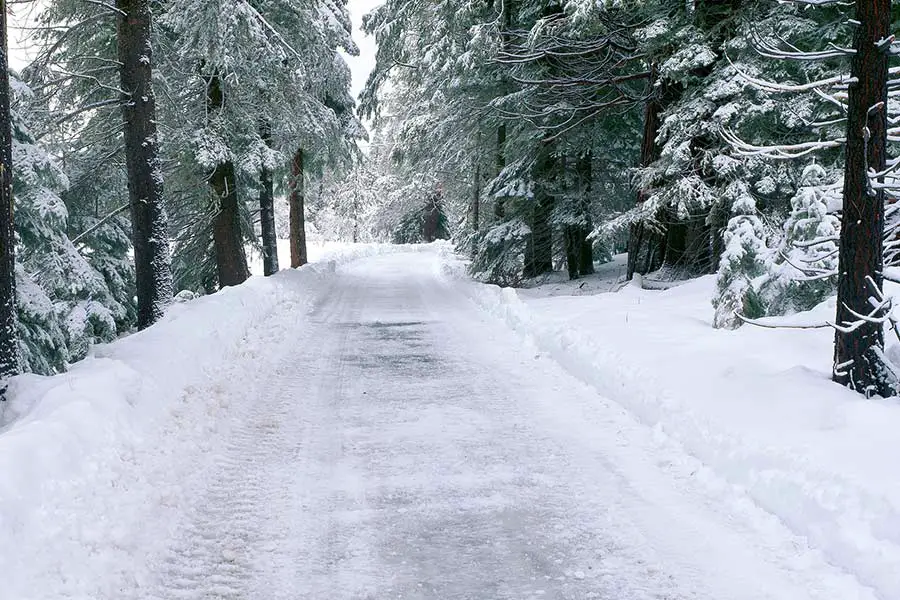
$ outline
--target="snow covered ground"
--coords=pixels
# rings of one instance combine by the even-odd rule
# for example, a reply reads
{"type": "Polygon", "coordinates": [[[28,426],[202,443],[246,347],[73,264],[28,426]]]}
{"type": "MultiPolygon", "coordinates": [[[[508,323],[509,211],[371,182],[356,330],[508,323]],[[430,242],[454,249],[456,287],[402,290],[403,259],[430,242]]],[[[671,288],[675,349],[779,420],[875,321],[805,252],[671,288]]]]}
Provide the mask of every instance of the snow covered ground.
{"type": "Polygon", "coordinates": [[[445,245],[421,247],[356,246],[310,250],[317,263],[173,307],[164,320],[148,330],[96,350],[93,357],[54,378],[23,377],[15,381],[0,437],[0,600],[141,598],[468,599],[879,599],[900,598],[900,470],[895,461],[900,409],[894,402],[863,400],[828,382],[830,337],[827,331],[711,330],[710,279],[703,279],[663,292],[613,287],[615,264],[585,287],[557,281],[519,292],[471,283],[445,245]]]}
{"type": "MultiPolygon", "coordinates": [[[[579,297],[579,282],[568,282],[519,291],[482,286],[469,288],[476,302],[520,333],[524,339],[656,433],[662,455],[671,452],[672,469],[690,469],[691,476],[738,513],[756,514],[760,523],[782,526],[823,560],[851,576],[877,598],[900,598],[900,466],[894,458],[900,448],[900,407],[896,400],[866,400],[830,382],[833,332],[829,329],[775,330],[746,326],[736,331],[714,330],[711,325],[715,279],[711,275],[666,291],[649,291],[630,284],[616,293],[579,297]]],[[[834,318],[833,302],[808,313],[784,319],[791,322],[820,323],[834,318]]],[[[615,288],[614,263],[589,282],[589,288],[615,288]]]]}

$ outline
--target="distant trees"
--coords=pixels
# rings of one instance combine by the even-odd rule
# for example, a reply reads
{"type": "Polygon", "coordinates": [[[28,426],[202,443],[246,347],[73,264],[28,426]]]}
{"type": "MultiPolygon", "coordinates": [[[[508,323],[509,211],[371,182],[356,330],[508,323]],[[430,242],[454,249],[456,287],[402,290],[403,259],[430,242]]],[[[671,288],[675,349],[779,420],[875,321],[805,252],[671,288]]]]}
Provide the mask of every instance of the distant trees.
{"type": "MultiPolygon", "coordinates": [[[[600,131],[629,128],[643,93],[643,71],[632,34],[640,18],[627,19],[628,8],[599,8],[586,13],[566,11],[562,4],[523,1],[458,4],[453,2],[387,2],[367,17],[364,27],[379,40],[378,63],[363,95],[362,109],[381,127],[391,127],[391,169],[404,174],[405,184],[443,189],[448,211],[466,213],[465,249],[473,258],[473,273],[486,281],[509,282],[548,272],[557,257],[566,257],[565,246],[575,247],[573,277],[593,270],[592,243],[588,241],[601,202],[586,190],[602,193],[628,190],[630,159],[637,145],[626,136],[602,139],[600,131]],[[590,182],[568,175],[570,165],[594,178],[594,164],[619,165],[590,182]],[[378,93],[390,78],[392,94],[378,93]]],[[[618,198],[611,203],[616,211],[623,203],[618,198]]],[[[416,210],[411,206],[402,208],[401,215],[416,210]]]]}
{"type": "Polygon", "coordinates": [[[14,169],[3,167],[13,189],[0,199],[15,210],[15,234],[0,235],[0,258],[9,257],[9,287],[0,289],[0,305],[16,312],[8,321],[13,330],[4,338],[0,309],[0,366],[9,374],[21,369],[43,373],[56,373],[87,354],[91,345],[150,324],[161,315],[175,288],[209,292],[243,281],[248,274],[244,253],[246,246],[266,246],[265,273],[278,271],[275,238],[275,196],[289,187],[290,156],[301,146],[317,177],[349,164],[355,154],[355,140],[366,134],[353,113],[349,71],[338,51],[355,52],[345,0],[186,1],[182,2],[48,0],[42,4],[37,35],[44,48],[36,60],[3,88],[10,111],[8,140],[14,169]],[[2,303],[6,292],[17,301],[2,303]]]}
{"type": "MultiPolygon", "coordinates": [[[[883,327],[892,324],[891,302],[881,291],[883,239],[894,259],[900,232],[884,230],[885,211],[897,226],[896,159],[888,157],[885,142],[894,139],[889,61],[897,52],[889,0],[859,0],[854,6],[830,0],[776,3],[768,0],[661,0],[625,2],[502,0],[468,3],[389,0],[367,17],[365,27],[379,41],[378,64],[363,95],[362,108],[388,136],[379,172],[391,186],[383,202],[395,214],[413,214],[417,189],[443,189],[449,219],[475,278],[514,286],[565,264],[572,279],[583,276],[612,251],[628,251],[626,274],[666,280],[717,272],[714,324],[733,328],[759,317],[805,310],[837,292],[835,379],[865,394],[894,394],[897,368],[883,359],[883,327]],[[390,199],[404,190],[405,205],[390,199]]],[[[393,232],[405,231],[408,221],[392,221],[393,232]]]]}

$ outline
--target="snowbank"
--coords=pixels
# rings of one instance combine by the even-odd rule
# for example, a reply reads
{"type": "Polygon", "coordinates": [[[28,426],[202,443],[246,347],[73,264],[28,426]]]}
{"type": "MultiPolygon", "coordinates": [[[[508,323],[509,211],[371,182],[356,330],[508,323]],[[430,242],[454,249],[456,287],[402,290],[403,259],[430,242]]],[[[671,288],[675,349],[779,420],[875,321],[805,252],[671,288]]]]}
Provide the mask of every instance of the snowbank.
{"type": "MultiPolygon", "coordinates": [[[[686,455],[696,462],[695,477],[715,495],[732,498],[732,510],[755,515],[762,528],[767,514],[822,554],[825,560],[851,575],[881,598],[900,598],[900,465],[895,458],[900,445],[900,405],[894,400],[867,400],[830,382],[832,332],[828,330],[778,330],[744,327],[736,331],[714,330],[711,325],[714,278],[706,277],[667,291],[649,291],[630,285],[618,292],[585,297],[543,297],[539,294],[468,283],[467,294],[478,306],[506,323],[539,349],[648,427],[654,428],[660,440],[674,449],[668,456],[686,455]]],[[[833,314],[833,304],[806,318],[820,323],[833,314]]],[[[461,264],[446,257],[446,273],[460,278],[461,264]]]]}
{"type": "Polygon", "coordinates": [[[297,270],[286,270],[271,278],[254,277],[241,286],[172,307],[162,321],[147,330],[99,348],[65,374],[53,377],[22,376],[12,381],[9,400],[0,417],[0,600],[118,598],[118,589],[140,587],[151,567],[146,562],[167,538],[166,532],[148,531],[145,523],[173,524],[193,499],[191,492],[219,453],[230,428],[241,419],[238,394],[250,397],[265,384],[258,368],[235,373],[232,365],[253,362],[229,360],[237,356],[277,361],[286,336],[297,335],[305,315],[313,304],[328,293],[332,273],[342,264],[365,255],[411,250],[403,247],[345,245],[323,249],[318,262],[297,270]]]}

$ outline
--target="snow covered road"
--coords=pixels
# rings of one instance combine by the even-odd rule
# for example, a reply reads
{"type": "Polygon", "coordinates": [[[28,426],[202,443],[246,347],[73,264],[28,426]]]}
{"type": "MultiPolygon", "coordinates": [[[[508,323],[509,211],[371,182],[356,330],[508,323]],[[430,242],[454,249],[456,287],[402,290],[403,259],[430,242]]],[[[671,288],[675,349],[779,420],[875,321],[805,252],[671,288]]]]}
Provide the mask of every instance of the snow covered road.
{"type": "MultiPolygon", "coordinates": [[[[837,567],[734,486],[725,485],[657,428],[644,425],[622,405],[605,398],[471,300],[483,288],[448,274],[445,254],[427,249],[363,257],[340,265],[287,272],[193,303],[151,330],[108,347],[81,369],[39,385],[57,384],[65,403],[43,400],[0,438],[0,457],[10,465],[32,446],[14,446],[46,430],[42,448],[68,447],[67,427],[81,427],[69,451],[81,460],[58,467],[52,484],[21,490],[32,480],[0,473],[1,598],[5,600],[94,599],[385,600],[389,599],[474,600],[578,599],[631,600],[890,599],[837,567]],[[86,416],[59,415],[83,386],[87,398],[99,381],[127,381],[127,403],[106,402],[117,412],[95,418],[110,429],[86,434],[86,416]],[[17,503],[13,488],[32,499],[17,503]]],[[[98,402],[75,404],[81,415],[98,402]]]]}
{"type": "Polygon", "coordinates": [[[641,426],[488,317],[440,274],[437,255],[404,253],[364,259],[343,267],[304,315],[278,315],[294,324],[284,331],[279,362],[260,361],[266,383],[259,398],[247,398],[248,411],[196,503],[176,529],[168,552],[155,559],[153,584],[125,595],[145,598],[348,599],[665,599],[874,598],[849,577],[834,571],[775,524],[763,532],[747,514],[736,515],[701,492],[661,454],[653,432],[641,426]]]}

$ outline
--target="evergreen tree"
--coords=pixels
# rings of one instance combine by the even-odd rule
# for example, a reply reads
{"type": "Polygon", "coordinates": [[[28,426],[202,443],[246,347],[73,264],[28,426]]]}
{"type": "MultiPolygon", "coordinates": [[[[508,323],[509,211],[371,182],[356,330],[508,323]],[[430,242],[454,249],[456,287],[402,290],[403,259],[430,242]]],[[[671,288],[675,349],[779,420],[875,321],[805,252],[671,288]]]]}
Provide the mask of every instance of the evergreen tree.
{"type": "Polygon", "coordinates": [[[758,215],[755,201],[746,185],[739,181],[732,184],[726,191],[731,207],[732,216],[724,233],[724,246],[717,278],[718,293],[712,302],[715,308],[714,326],[718,328],[737,328],[741,323],[740,316],[755,318],[764,315],[759,296],[753,281],[766,273],[766,259],[768,252],[765,244],[766,232],[758,215]]]}
{"type": "Polygon", "coordinates": [[[805,168],[800,181],[801,187],[791,201],[792,210],[783,227],[783,236],[780,244],[772,256],[768,269],[769,275],[760,287],[760,294],[764,299],[766,315],[779,315],[808,310],[825,300],[836,292],[838,260],[837,242],[840,229],[840,220],[828,208],[840,205],[839,191],[834,184],[829,184],[827,172],[819,164],[811,164],[805,168]]]}
{"type": "Polygon", "coordinates": [[[16,204],[15,220],[17,236],[17,279],[21,288],[19,294],[20,352],[25,370],[47,373],[63,371],[69,363],[84,357],[93,343],[110,341],[117,336],[117,323],[127,320],[127,310],[111,295],[106,279],[80,252],[68,235],[69,210],[58,193],[68,187],[69,181],[58,162],[35,140],[25,119],[32,96],[28,87],[16,79],[13,119],[13,158],[15,166],[13,188],[16,204]]]}
{"type": "Polygon", "coordinates": [[[886,168],[889,54],[883,46],[891,42],[891,0],[857,0],[855,18],[857,24],[850,75],[855,79],[850,84],[847,102],[847,134],[840,244],[834,370],[834,380],[866,395],[878,394],[887,397],[898,393],[896,378],[884,362],[884,339],[885,301],[881,291],[883,280],[883,247],[885,195],[882,187],[886,168]],[[873,296],[879,304],[872,306],[870,300],[873,296]]]}
{"type": "Polygon", "coordinates": [[[119,11],[117,41],[124,126],[124,148],[132,222],[138,314],[137,325],[139,329],[145,328],[161,317],[172,296],[172,279],[170,263],[168,222],[163,201],[163,184],[159,156],[155,97],[151,80],[153,61],[150,0],[116,0],[116,7],[119,11]]]}

